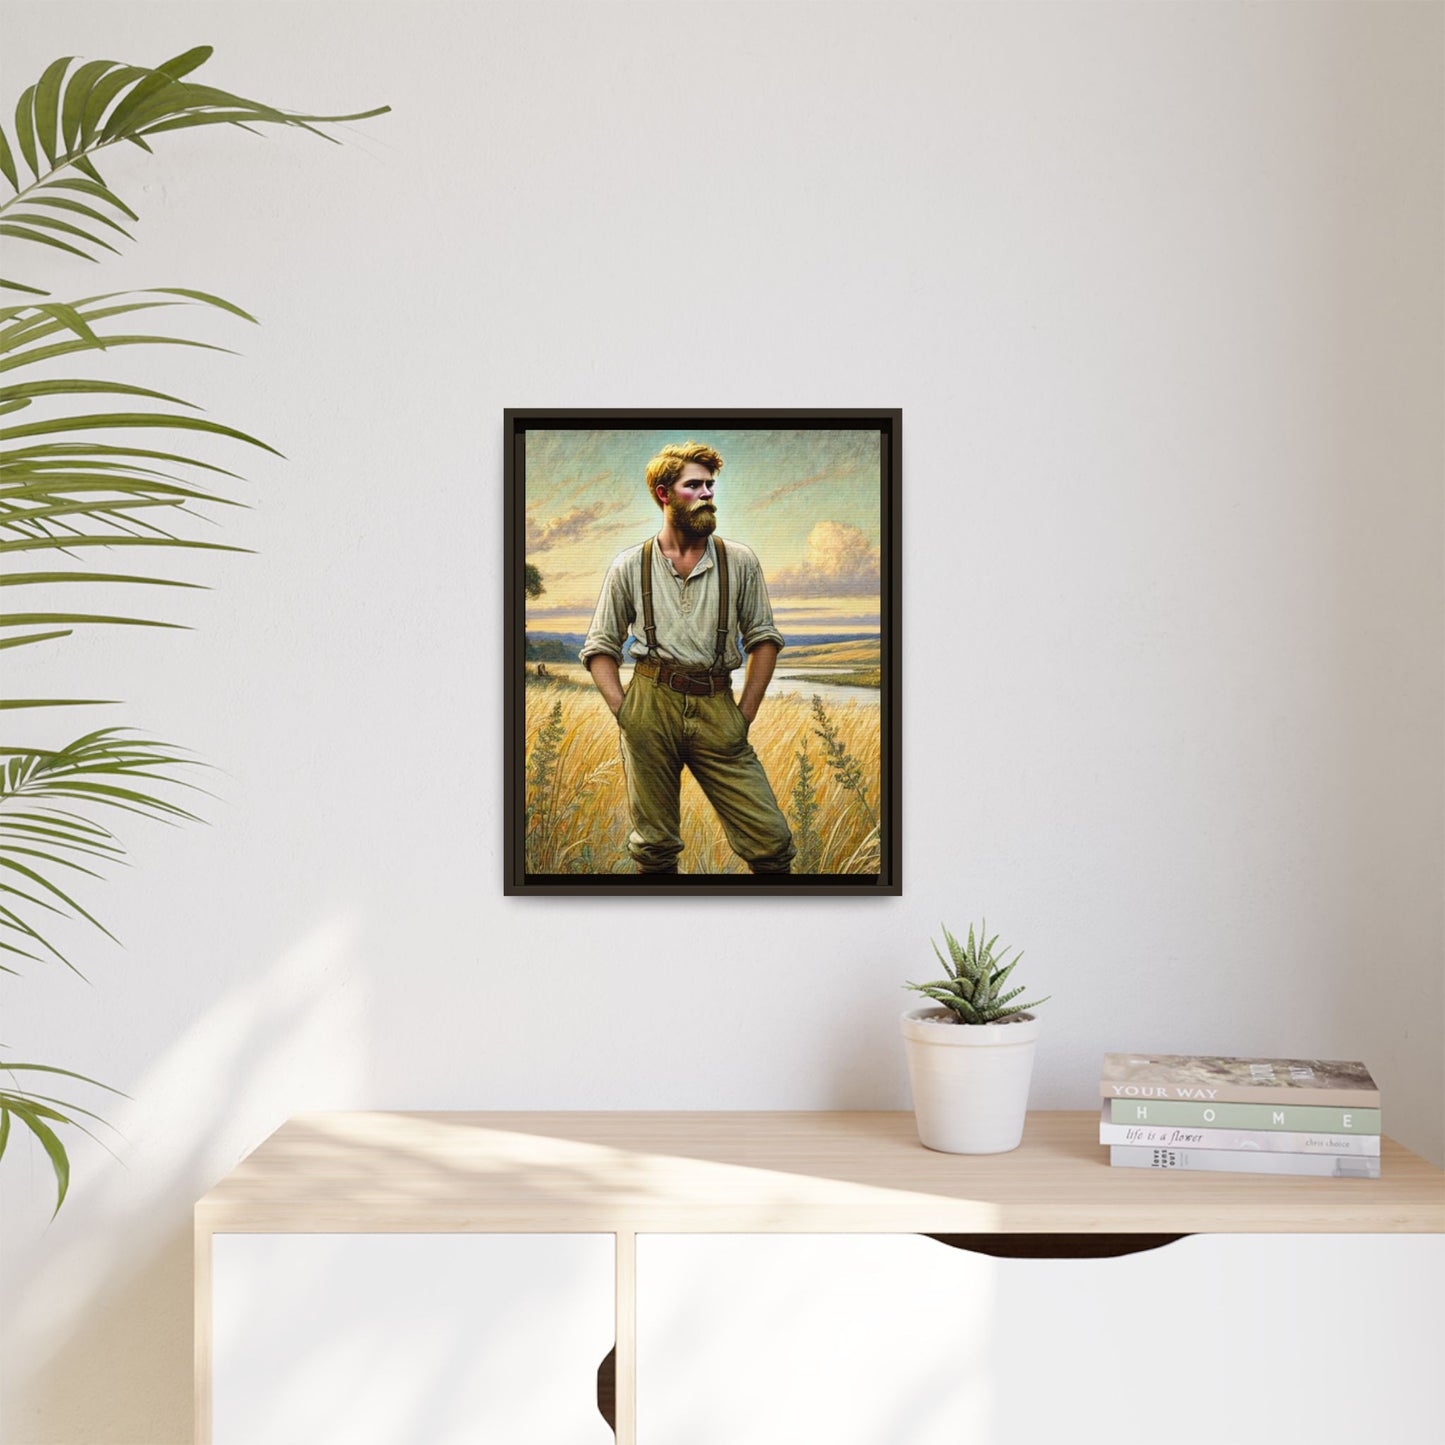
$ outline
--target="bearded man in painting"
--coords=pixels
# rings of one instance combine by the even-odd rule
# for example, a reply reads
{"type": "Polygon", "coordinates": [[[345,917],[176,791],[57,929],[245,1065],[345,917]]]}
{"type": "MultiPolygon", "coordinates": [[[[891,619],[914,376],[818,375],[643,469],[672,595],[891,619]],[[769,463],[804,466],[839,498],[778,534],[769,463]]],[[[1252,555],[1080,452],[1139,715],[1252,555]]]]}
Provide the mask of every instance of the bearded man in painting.
{"type": "Polygon", "coordinates": [[[748,736],[785,641],[773,620],[761,566],[751,549],[716,536],[716,478],[724,463],[715,449],[691,441],[663,448],[646,466],[646,486],[664,516],[659,534],[617,556],[609,568],[580,657],[619,724],[631,823],[627,849],[640,874],[676,874],[683,846],[680,831],[681,769],[690,769],[721,821],[730,846],[756,875],[787,875],[795,852],[790,830],[748,736]],[[624,691],[619,669],[629,631],[632,637],[633,679],[624,691]],[[733,697],[730,672],[742,665],[744,650],[748,659],[741,699],[733,697]]]}

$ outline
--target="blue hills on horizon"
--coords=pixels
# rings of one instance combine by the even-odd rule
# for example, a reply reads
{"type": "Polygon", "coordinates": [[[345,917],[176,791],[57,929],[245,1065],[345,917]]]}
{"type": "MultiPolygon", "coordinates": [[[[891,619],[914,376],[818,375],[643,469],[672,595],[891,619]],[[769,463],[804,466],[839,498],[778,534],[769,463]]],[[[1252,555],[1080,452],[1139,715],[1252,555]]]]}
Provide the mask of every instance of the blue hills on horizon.
{"type": "MultiPolygon", "coordinates": [[[[585,634],[570,632],[561,633],[538,631],[527,631],[527,657],[549,661],[576,660],[577,652],[585,640],[585,634]]],[[[786,645],[795,647],[812,646],[842,642],[874,640],[879,636],[877,630],[793,635],[784,632],[786,645]]],[[[630,652],[630,638],[624,647],[624,657],[630,652]]]]}

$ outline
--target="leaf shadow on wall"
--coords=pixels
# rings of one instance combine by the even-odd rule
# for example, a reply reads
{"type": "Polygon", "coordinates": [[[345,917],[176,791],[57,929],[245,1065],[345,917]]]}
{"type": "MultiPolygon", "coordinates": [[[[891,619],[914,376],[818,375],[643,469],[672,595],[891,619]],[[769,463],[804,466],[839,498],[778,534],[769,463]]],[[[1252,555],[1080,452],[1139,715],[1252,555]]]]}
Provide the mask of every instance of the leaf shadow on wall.
{"type": "MultiPolygon", "coordinates": [[[[111,1115],[122,1136],[114,1148],[124,1169],[95,1146],[74,1150],[75,1183],[60,1216],[44,1228],[40,1189],[26,1205],[36,1217],[35,1229],[6,1272],[5,1438],[17,1445],[189,1445],[192,1440],[192,1204],[264,1137],[298,1110],[345,1106],[359,1098],[364,1070],[364,1002],[345,965],[357,932],[355,919],[339,916],[320,922],[273,963],[221,997],[128,1089],[134,1104],[111,1115]]],[[[12,1199],[11,1219],[23,1206],[12,1199]]]]}

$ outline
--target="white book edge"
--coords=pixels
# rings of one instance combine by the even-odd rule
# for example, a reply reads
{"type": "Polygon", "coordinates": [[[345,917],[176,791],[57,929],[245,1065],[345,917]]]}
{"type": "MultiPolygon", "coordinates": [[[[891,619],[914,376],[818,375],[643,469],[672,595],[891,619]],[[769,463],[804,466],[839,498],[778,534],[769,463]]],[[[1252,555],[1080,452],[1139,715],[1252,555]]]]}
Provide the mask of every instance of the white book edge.
{"type": "Polygon", "coordinates": [[[1116,1167],[1185,1171],[1228,1172],[1364,1179],[1381,1177],[1379,1158],[1298,1154],[1271,1154],[1224,1150],[1177,1149],[1112,1145],[1110,1149],[1110,1164],[1116,1167]]]}

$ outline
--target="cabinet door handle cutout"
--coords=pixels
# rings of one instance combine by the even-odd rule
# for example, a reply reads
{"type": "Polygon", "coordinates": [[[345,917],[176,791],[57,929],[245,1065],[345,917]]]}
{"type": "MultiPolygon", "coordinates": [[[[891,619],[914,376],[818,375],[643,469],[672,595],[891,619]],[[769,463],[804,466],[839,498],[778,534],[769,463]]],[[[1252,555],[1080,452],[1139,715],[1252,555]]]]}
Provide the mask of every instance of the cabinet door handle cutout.
{"type": "Polygon", "coordinates": [[[600,1363],[597,1370],[597,1408],[603,1419],[615,1435],[616,1431],[616,1349],[615,1344],[600,1363]]]}
{"type": "Polygon", "coordinates": [[[950,1247],[1001,1258],[1046,1259],[1119,1257],[1159,1248],[1189,1236],[1185,1234],[1152,1233],[1146,1234],[1097,1234],[1051,1233],[981,1234],[930,1234],[925,1236],[950,1247]]]}

